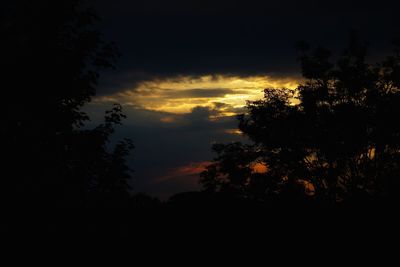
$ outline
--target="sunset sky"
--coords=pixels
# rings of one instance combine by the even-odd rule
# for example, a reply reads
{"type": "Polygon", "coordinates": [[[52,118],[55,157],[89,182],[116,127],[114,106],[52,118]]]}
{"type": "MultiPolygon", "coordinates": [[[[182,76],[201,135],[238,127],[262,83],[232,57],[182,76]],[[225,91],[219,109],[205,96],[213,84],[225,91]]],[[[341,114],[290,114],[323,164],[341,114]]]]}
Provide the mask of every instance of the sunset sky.
{"type": "Polygon", "coordinates": [[[399,6],[392,1],[379,1],[379,5],[362,1],[298,1],[292,0],[270,1],[170,1],[155,0],[140,1],[118,0],[92,1],[102,18],[101,27],[106,39],[116,43],[122,54],[115,71],[103,72],[97,98],[86,108],[96,122],[102,114],[102,110],[106,109],[113,103],[121,103],[128,117],[114,138],[130,137],[137,147],[130,158],[130,165],[135,171],[133,185],[135,192],[144,191],[164,199],[174,193],[199,189],[198,175],[212,158],[211,145],[216,142],[228,142],[244,140],[237,128],[236,114],[244,113],[246,101],[263,98],[263,88],[295,88],[302,81],[295,46],[298,41],[306,41],[314,45],[324,45],[336,52],[345,45],[348,32],[353,29],[358,31],[363,39],[370,43],[372,60],[389,50],[391,38],[400,36],[397,15],[399,6]]]}

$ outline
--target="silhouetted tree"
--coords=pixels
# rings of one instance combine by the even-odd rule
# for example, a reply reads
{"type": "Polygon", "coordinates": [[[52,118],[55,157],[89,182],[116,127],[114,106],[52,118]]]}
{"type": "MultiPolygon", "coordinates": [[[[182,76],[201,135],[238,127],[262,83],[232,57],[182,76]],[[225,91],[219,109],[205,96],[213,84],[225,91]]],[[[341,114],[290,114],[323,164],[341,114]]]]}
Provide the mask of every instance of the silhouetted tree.
{"type": "Polygon", "coordinates": [[[279,199],[314,200],[319,203],[333,204],[341,202],[397,198],[399,188],[400,160],[400,125],[396,122],[400,114],[400,48],[397,44],[393,55],[378,63],[368,63],[367,58],[367,47],[353,33],[349,46],[334,64],[331,60],[331,53],[326,49],[318,48],[311,51],[304,46],[300,60],[305,81],[295,90],[284,89],[265,89],[265,99],[248,103],[248,113],[239,117],[239,128],[253,143],[244,145],[240,143],[213,146],[218,156],[202,175],[202,182],[207,192],[230,192],[243,198],[264,200],[279,199]]]}
{"type": "Polygon", "coordinates": [[[0,21],[0,53],[2,98],[0,107],[2,116],[1,127],[2,169],[0,196],[1,205],[8,207],[14,206],[61,207],[118,206],[122,203],[121,199],[128,197],[128,188],[129,170],[124,159],[132,145],[129,141],[120,142],[111,153],[107,146],[115,125],[120,123],[124,116],[121,112],[121,107],[117,105],[105,115],[105,123],[92,130],[83,129],[84,124],[89,118],[81,109],[95,94],[100,70],[111,67],[118,54],[113,45],[103,41],[101,35],[93,25],[98,19],[93,9],[84,7],[80,0],[63,0],[59,1],[43,0],[33,1],[15,0],[2,2],[2,10],[0,21]]]}

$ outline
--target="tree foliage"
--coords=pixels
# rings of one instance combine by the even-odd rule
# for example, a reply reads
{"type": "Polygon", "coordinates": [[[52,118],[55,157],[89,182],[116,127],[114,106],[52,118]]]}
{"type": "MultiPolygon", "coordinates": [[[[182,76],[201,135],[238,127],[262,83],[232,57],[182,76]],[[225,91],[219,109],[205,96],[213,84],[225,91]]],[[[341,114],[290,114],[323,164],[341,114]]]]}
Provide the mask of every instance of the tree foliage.
{"type": "Polygon", "coordinates": [[[251,144],[220,144],[213,147],[218,156],[202,175],[202,183],[206,190],[213,192],[231,192],[243,198],[263,200],[274,199],[300,199],[330,204],[341,203],[348,201],[362,201],[366,199],[394,199],[399,186],[400,160],[400,127],[397,121],[400,115],[400,48],[397,44],[392,55],[378,63],[370,63],[367,58],[367,46],[353,34],[348,47],[333,63],[331,52],[320,47],[310,51],[304,45],[300,59],[304,81],[296,90],[282,89],[265,89],[265,99],[248,103],[248,113],[239,117],[239,129],[251,140],[251,144]],[[260,164],[266,167],[261,174],[254,165],[260,164]]]}
{"type": "Polygon", "coordinates": [[[10,1],[2,1],[2,11],[0,21],[0,53],[2,97],[0,106],[2,115],[1,138],[3,172],[0,193],[2,205],[9,206],[65,207],[118,206],[121,199],[128,196],[128,181],[130,174],[124,158],[132,147],[131,142],[127,140],[119,143],[111,152],[108,147],[109,139],[115,127],[124,117],[120,106],[116,105],[105,115],[105,122],[91,131],[83,127],[89,118],[81,109],[95,94],[100,70],[112,67],[119,54],[113,44],[105,42],[95,26],[98,17],[92,9],[87,7],[79,0],[63,0],[59,1],[43,0],[34,1],[16,0],[10,1]]]}

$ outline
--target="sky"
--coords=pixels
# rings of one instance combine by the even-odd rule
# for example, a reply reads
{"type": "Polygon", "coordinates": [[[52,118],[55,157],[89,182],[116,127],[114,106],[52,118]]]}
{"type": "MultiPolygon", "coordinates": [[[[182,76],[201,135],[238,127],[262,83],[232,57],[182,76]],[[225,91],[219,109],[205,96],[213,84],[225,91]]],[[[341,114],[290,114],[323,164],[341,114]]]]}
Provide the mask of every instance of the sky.
{"type": "Polygon", "coordinates": [[[136,147],[128,163],[134,171],[132,186],[135,192],[144,192],[165,199],[176,193],[200,189],[199,174],[214,156],[211,150],[212,143],[246,141],[237,128],[236,115],[245,112],[246,101],[261,99],[265,88],[295,88],[302,80],[295,46],[300,41],[305,41],[315,46],[322,45],[338,52],[345,44],[349,32],[354,29],[370,44],[371,58],[377,58],[390,51],[390,40],[400,36],[400,29],[397,17],[399,4],[394,1],[298,1],[292,0],[266,1],[206,1],[151,0],[143,1],[115,0],[92,0],[92,4],[97,10],[102,19],[100,26],[106,40],[115,42],[122,55],[114,70],[102,73],[97,95],[87,109],[95,121],[101,117],[103,110],[109,108],[112,103],[121,103],[128,118],[118,130],[115,139],[128,137],[132,139],[136,147]]]}

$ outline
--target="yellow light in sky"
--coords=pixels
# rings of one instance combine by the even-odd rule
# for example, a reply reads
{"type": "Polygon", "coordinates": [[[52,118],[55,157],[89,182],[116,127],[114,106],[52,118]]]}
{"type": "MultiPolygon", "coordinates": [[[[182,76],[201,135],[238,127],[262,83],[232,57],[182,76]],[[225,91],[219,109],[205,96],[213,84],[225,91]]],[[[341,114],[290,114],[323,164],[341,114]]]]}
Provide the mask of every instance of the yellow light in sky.
{"type": "Polygon", "coordinates": [[[199,106],[204,107],[216,108],[220,111],[222,115],[232,115],[237,114],[236,109],[242,108],[246,105],[246,101],[258,100],[263,98],[263,90],[266,88],[284,88],[295,89],[298,85],[298,80],[295,78],[276,78],[265,76],[255,76],[245,77],[220,75],[212,76],[211,75],[198,77],[184,76],[168,79],[159,79],[141,82],[136,88],[128,88],[122,92],[117,93],[109,96],[97,98],[96,101],[113,101],[128,105],[132,105],[149,110],[180,114],[190,113],[192,109],[199,106]]]}

